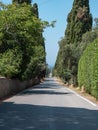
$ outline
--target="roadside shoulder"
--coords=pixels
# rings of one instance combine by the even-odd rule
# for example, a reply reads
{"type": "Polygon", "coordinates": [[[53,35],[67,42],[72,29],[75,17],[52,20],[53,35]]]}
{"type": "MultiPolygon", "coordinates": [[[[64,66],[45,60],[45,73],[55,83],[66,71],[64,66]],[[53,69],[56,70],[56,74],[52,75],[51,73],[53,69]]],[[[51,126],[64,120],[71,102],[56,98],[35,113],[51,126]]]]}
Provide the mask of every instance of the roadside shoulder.
{"type": "Polygon", "coordinates": [[[98,100],[96,100],[96,98],[82,90],[82,92],[79,87],[75,87],[72,85],[64,84],[62,80],[60,79],[55,77],[55,81],[63,86],[68,88],[74,91],[81,96],[85,98],[98,105],[98,100]]]}

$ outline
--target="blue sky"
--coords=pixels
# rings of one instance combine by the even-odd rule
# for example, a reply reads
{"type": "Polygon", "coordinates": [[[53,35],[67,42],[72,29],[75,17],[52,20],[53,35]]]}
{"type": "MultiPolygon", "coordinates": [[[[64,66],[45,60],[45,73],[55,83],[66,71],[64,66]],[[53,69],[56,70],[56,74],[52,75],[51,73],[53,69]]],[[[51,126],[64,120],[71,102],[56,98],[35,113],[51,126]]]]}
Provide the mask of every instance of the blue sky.
{"type": "MultiPolygon", "coordinates": [[[[66,23],[67,16],[70,11],[72,7],[73,1],[75,0],[32,0],[34,4],[35,3],[38,3],[39,9],[39,15],[42,20],[46,20],[50,22],[54,20],[56,20],[57,21],[55,27],[56,28],[49,28],[45,29],[44,34],[43,34],[46,40],[45,39],[46,49],[47,57],[46,55],[47,62],[48,64],[53,66],[55,63],[56,58],[58,51],[59,47],[58,46],[58,41],[60,41],[60,39],[64,36],[65,28],[66,30],[67,21],[66,23]]],[[[93,18],[97,17],[98,19],[98,0],[90,0],[90,10],[93,16],[93,18]]],[[[0,0],[1,1],[4,3],[11,3],[12,0],[0,0]]]]}

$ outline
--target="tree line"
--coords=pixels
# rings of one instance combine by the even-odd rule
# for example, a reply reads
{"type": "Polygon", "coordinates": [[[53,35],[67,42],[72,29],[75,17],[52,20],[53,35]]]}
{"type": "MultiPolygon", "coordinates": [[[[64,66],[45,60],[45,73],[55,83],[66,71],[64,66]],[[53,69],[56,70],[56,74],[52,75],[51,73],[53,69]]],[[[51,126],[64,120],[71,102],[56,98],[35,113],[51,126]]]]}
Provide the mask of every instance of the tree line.
{"type": "Polygon", "coordinates": [[[74,0],[72,9],[68,15],[67,20],[67,27],[65,31],[65,35],[59,42],[59,50],[55,65],[53,72],[54,75],[60,77],[65,83],[68,82],[69,84],[73,84],[75,86],[79,85],[81,89],[82,86],[84,86],[86,91],[91,94],[98,98],[98,55],[98,39],[96,40],[95,40],[98,36],[98,21],[97,17],[95,20],[95,24],[96,25],[92,26],[93,20],[92,15],[90,12],[89,4],[89,0],[74,0]]]}
{"type": "Polygon", "coordinates": [[[13,79],[26,80],[34,78],[41,78],[45,76],[46,66],[46,59],[45,44],[44,40],[43,33],[45,27],[50,26],[48,22],[43,21],[39,18],[38,11],[38,6],[35,2],[32,6],[31,4],[31,0],[13,0],[11,5],[5,5],[2,3],[0,3],[0,76],[2,76],[13,79]]]}

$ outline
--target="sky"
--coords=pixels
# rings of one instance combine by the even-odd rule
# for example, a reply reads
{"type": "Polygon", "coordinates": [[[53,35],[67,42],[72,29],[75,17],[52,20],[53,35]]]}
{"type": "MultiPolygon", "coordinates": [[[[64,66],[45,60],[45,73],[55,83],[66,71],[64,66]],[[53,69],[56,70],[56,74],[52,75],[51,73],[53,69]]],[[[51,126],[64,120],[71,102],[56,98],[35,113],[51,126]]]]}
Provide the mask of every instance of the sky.
{"type": "MultiPolygon", "coordinates": [[[[39,12],[39,16],[44,22],[44,20],[50,22],[56,20],[56,23],[54,28],[46,28],[44,31],[43,35],[45,39],[46,55],[47,64],[51,66],[54,66],[58,52],[59,48],[58,43],[64,35],[67,24],[67,21],[66,21],[68,13],[69,13],[72,7],[73,3],[74,0],[32,0],[33,3],[37,3],[38,4],[39,12]]],[[[98,18],[98,0],[89,0],[90,2],[89,1],[90,9],[91,14],[92,12],[93,18],[98,18]]],[[[6,4],[9,4],[13,1],[11,0],[0,0],[1,1],[6,4]]]]}

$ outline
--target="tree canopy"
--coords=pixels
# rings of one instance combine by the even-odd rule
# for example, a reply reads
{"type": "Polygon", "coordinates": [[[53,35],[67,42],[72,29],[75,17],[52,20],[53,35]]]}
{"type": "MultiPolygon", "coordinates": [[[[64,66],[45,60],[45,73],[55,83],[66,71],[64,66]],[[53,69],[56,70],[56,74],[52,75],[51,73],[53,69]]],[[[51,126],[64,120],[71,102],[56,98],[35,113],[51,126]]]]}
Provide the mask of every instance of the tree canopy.
{"type": "Polygon", "coordinates": [[[20,4],[24,3],[31,4],[32,0],[12,0],[13,3],[17,3],[20,4]]]}
{"type": "Polygon", "coordinates": [[[42,34],[43,32],[43,30],[48,24],[49,26],[48,22],[45,22],[41,20],[35,15],[38,14],[38,10],[37,9],[34,13],[32,10],[33,7],[32,6],[25,3],[24,3],[19,6],[17,4],[7,5],[1,5],[2,10],[0,12],[0,57],[0,75],[3,76],[10,78],[17,78],[21,80],[31,79],[31,78],[35,77],[39,77],[39,78],[45,74],[46,56],[45,50],[44,39],[42,34]]]}
{"type": "Polygon", "coordinates": [[[68,13],[67,22],[68,22],[67,27],[65,31],[65,35],[63,39],[59,42],[60,47],[59,50],[56,62],[54,69],[54,74],[58,75],[59,76],[65,80],[68,74],[67,82],[69,82],[69,81],[74,84],[78,83],[77,82],[77,73],[78,67],[79,55],[79,51],[78,47],[81,42],[83,34],[87,33],[86,32],[91,30],[92,26],[92,15],[90,13],[89,4],[89,0],[74,0],[72,9],[71,10],[69,14],[68,13]]]}

